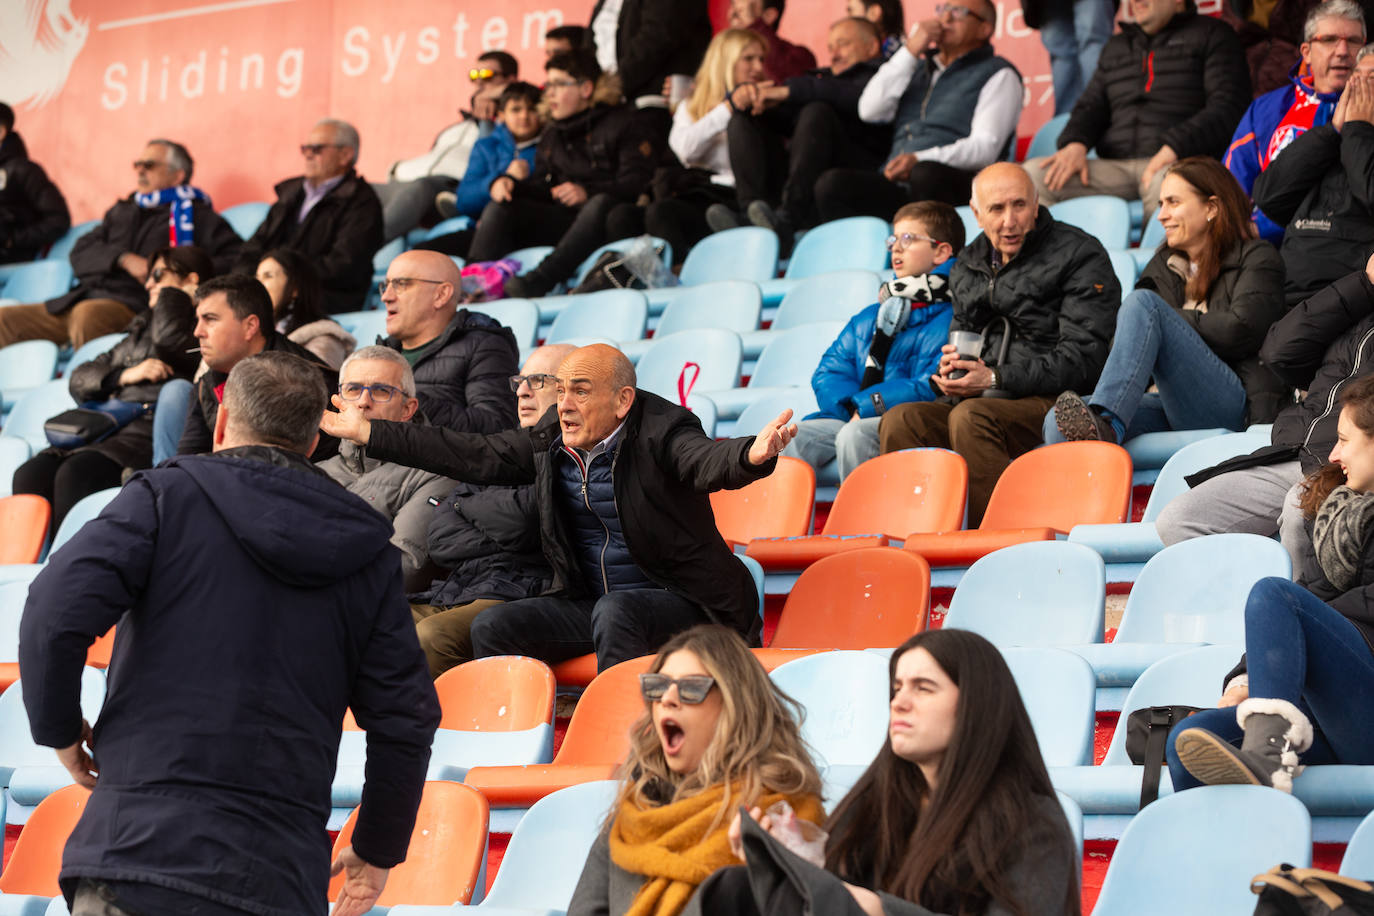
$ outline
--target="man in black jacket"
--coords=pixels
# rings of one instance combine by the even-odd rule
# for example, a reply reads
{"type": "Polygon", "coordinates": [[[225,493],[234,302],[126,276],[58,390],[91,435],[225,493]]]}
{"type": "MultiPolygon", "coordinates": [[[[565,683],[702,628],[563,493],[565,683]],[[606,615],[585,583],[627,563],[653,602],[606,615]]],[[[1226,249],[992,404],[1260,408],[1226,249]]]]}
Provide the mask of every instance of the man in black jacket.
{"type": "Polygon", "coordinates": [[[1042,203],[1049,204],[1073,197],[1102,194],[1142,200],[1147,221],[1158,206],[1160,185],[1167,164],[1192,155],[1222,156],[1235,127],[1250,102],[1250,83],[1244,55],[1235,31],[1220,20],[1198,14],[1192,0],[1130,0],[1130,11],[1136,22],[1123,24],[1102,50],[1097,68],[1057,140],[1058,153],[1026,162],[1042,203]],[[1087,159],[1088,150],[1095,148],[1100,158],[1087,159]]]}
{"type": "Polygon", "coordinates": [[[653,652],[673,634],[701,623],[716,622],[732,627],[756,646],[762,626],[754,581],[718,534],[708,496],[712,490],[741,487],[772,472],[776,457],[797,432],[789,409],[752,438],[713,441],[689,411],[635,386],[634,367],[620,351],[604,344],[577,349],[558,369],[558,403],[532,428],[482,436],[330,414],[321,424],[327,432],[365,444],[374,457],[406,463],[475,484],[534,484],[543,552],[552,572],[552,587],[541,597],[508,603],[497,613],[478,616],[471,633],[474,656],[526,654],[552,663],[595,651],[599,670],[653,652]]]}
{"type": "Polygon", "coordinates": [[[105,511],[55,554],[31,586],[19,632],[26,707],[35,741],[53,748],[75,781],[93,790],[65,848],[59,880],[73,914],[252,913],[286,916],[325,912],[330,863],[326,826],[334,764],[346,709],[368,734],[367,778],[354,834],[333,865],[346,874],[335,915],[358,916],[375,904],[389,868],[405,859],[440,710],[402,596],[399,562],[385,519],[306,462],[328,394],[317,372],[293,357],[269,352],[236,365],[216,420],[215,455],[184,457],[136,474],[105,511]],[[109,689],[94,729],[83,720],[79,699],[82,668],[91,643],[118,623],[109,689]]]}
{"type": "MultiPolygon", "coordinates": [[[[664,81],[671,74],[695,74],[711,40],[713,31],[707,3],[672,0],[627,0],[609,4],[604,0],[597,0],[585,33],[603,70],[618,74],[625,97],[632,106],[640,99],[658,103],[660,112],[664,81]]],[[[662,120],[663,138],[666,142],[667,120],[662,120]]]]}
{"type": "Polygon", "coordinates": [[[134,163],[136,191],[109,208],[99,226],[76,241],[69,258],[78,283],[74,289],[46,302],[0,308],[0,347],[22,340],[45,339],[78,347],[92,338],[124,330],[135,315],[147,309],[149,301],[145,284],[149,269],[148,256],[167,246],[195,245],[210,254],[217,272],[229,270],[243,243],[236,233],[213,209],[209,197],[190,184],[194,163],[185,147],[168,139],[151,139],[134,163]]]}
{"type": "Polygon", "coordinates": [[[14,111],[8,104],[0,102],[0,263],[32,261],[42,249],[59,239],[70,228],[70,214],[64,197],[39,164],[30,160],[22,137],[14,131],[14,111]]]}
{"type": "Polygon", "coordinates": [[[328,118],[317,123],[300,148],[304,161],[304,175],[279,182],[274,188],[277,197],[261,225],[244,246],[235,270],[252,275],[264,253],[278,247],[293,248],[313,263],[323,286],[326,310],[331,313],[355,311],[364,307],[372,276],[372,257],[383,244],[383,217],[380,201],[370,185],[355,171],[360,143],[356,129],[346,122],[328,118]]]}

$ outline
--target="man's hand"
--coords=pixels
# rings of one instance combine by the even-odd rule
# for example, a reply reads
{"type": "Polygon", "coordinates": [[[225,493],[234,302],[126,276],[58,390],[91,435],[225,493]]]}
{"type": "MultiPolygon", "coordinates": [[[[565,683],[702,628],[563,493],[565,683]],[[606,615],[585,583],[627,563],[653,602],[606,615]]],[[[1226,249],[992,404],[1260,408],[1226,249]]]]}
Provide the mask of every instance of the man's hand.
{"type": "Polygon", "coordinates": [[[496,178],[490,186],[489,193],[492,200],[498,202],[509,202],[512,198],[516,180],[509,175],[504,174],[496,178]]]}
{"type": "Polygon", "coordinates": [[[993,372],[981,359],[969,360],[960,358],[955,347],[951,344],[944,344],[942,348],[942,353],[937,376],[932,377],[932,381],[943,394],[955,397],[975,397],[993,386],[993,372]],[[956,379],[948,377],[955,370],[965,370],[966,374],[956,379]]]}
{"type": "Polygon", "coordinates": [[[132,252],[127,252],[118,258],[117,265],[141,283],[145,283],[148,275],[148,262],[146,258],[132,252]]]}
{"type": "Polygon", "coordinates": [[[497,114],[496,97],[490,96],[483,89],[472,97],[472,112],[475,117],[482,120],[494,120],[497,114]]]}
{"type": "Polygon", "coordinates": [[[1223,708],[1236,706],[1249,697],[1248,684],[1241,684],[1226,690],[1218,702],[1218,707],[1223,708]]]}
{"type": "Polygon", "coordinates": [[[790,98],[790,91],[787,86],[779,86],[770,81],[764,81],[757,84],[756,99],[752,109],[752,114],[757,115],[762,114],[766,109],[775,107],[790,98]]]}
{"type": "Polygon", "coordinates": [[[1045,186],[1049,191],[1059,191],[1069,180],[1076,175],[1084,187],[1090,186],[1087,162],[1087,147],[1078,141],[1067,144],[1044,162],[1042,166],[1045,186]]]}
{"type": "Polygon", "coordinates": [[[1359,121],[1368,122],[1374,122],[1374,82],[1359,72],[1351,76],[1346,88],[1342,95],[1342,102],[1348,94],[1350,98],[1345,113],[1345,123],[1359,121]]]}
{"type": "Polygon", "coordinates": [[[587,190],[579,184],[572,182],[565,182],[554,186],[551,190],[551,194],[556,201],[564,206],[575,207],[585,203],[588,198],[587,190]]]}
{"type": "Polygon", "coordinates": [[[924,52],[935,47],[943,37],[943,27],[939,18],[932,18],[917,22],[910,30],[906,45],[910,53],[915,56],[919,56],[924,52]]]}
{"type": "Polygon", "coordinates": [[[1330,122],[1331,126],[1339,133],[1342,129],[1346,120],[1348,105],[1352,95],[1351,84],[1357,74],[1353,74],[1340,96],[1333,112],[1330,122]]]}
{"type": "Polygon", "coordinates": [[[365,446],[368,442],[370,437],[370,422],[358,411],[334,412],[326,410],[323,414],[320,425],[322,431],[342,440],[346,439],[365,446]]]}
{"type": "Polygon", "coordinates": [[[95,789],[98,773],[94,760],[87,751],[87,747],[93,750],[91,725],[83,719],[81,736],[77,742],[67,747],[55,750],[58,758],[76,783],[88,789],[95,789]]]}
{"type": "Polygon", "coordinates": [[[516,156],[505,170],[505,174],[516,180],[524,180],[530,177],[531,171],[530,164],[524,159],[516,156]]]}
{"type": "Polygon", "coordinates": [[[732,107],[737,111],[743,112],[748,111],[752,112],[759,102],[760,96],[759,84],[750,82],[738,84],[727,96],[732,107]]]}
{"type": "Polygon", "coordinates": [[[1147,164],[1140,180],[1140,197],[1144,198],[1155,176],[1160,170],[1177,161],[1178,157],[1174,150],[1166,144],[1159,149],[1147,164]]]}
{"type": "Polygon", "coordinates": [[[748,459],[754,466],[760,466],[778,455],[797,434],[797,424],[789,423],[793,414],[792,409],[786,409],[760,431],[748,453],[748,459]]]}
{"type": "Polygon", "coordinates": [[[917,161],[915,153],[900,153],[887,163],[884,168],[884,177],[893,182],[905,181],[910,175],[917,161]]]}
{"type": "Polygon", "coordinates": [[[133,366],[124,369],[121,373],[118,381],[121,386],[131,385],[143,382],[159,382],[171,377],[174,370],[167,364],[159,359],[150,357],[133,366]]]}
{"type": "Polygon", "coordinates": [[[336,904],[332,911],[332,916],[361,916],[371,910],[380,896],[387,880],[389,869],[372,866],[357,855],[352,846],[348,845],[343,848],[331,866],[331,877],[343,872],[345,879],[336,904]]]}

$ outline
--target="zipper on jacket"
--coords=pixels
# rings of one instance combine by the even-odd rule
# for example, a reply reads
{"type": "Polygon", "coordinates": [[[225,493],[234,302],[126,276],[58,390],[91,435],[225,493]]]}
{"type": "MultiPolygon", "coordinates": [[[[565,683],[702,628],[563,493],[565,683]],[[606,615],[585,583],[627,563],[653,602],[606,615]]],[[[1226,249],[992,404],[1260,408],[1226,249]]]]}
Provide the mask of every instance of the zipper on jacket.
{"type": "MultiPolygon", "coordinates": [[[[600,553],[599,562],[603,584],[603,594],[608,594],[610,590],[605,563],[605,556],[609,545],[610,535],[609,528],[590,505],[588,490],[590,461],[584,464],[579,455],[572,449],[565,445],[564,449],[574,458],[582,477],[581,489],[584,505],[602,526],[605,537],[600,553]]],[[[612,492],[614,505],[614,468],[615,462],[613,457],[612,462],[612,492]]]]}
{"type": "MultiPolygon", "coordinates": [[[[1374,327],[1366,333],[1357,346],[1355,358],[1351,371],[1346,377],[1332,387],[1329,393],[1326,407],[1323,412],[1310,423],[1301,450],[1310,454],[1310,439],[1315,431],[1315,427],[1330,414],[1334,407],[1338,393],[1342,386],[1356,377],[1362,361],[1363,350],[1374,334],[1374,327]]],[[[1319,462],[1325,463],[1326,456],[1315,456],[1319,462]]]]}

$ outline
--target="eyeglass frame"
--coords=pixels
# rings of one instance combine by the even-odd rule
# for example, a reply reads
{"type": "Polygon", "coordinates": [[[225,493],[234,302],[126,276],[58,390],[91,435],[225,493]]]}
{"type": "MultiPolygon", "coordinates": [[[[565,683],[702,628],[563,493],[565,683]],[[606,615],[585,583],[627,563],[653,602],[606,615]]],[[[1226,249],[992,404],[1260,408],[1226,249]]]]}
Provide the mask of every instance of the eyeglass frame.
{"type": "Polygon", "coordinates": [[[132,166],[135,171],[151,171],[160,166],[170,166],[170,163],[163,161],[137,159],[133,161],[132,166]]]}
{"type": "Polygon", "coordinates": [[[987,18],[968,7],[960,6],[946,2],[937,3],[934,9],[936,17],[942,17],[948,14],[956,21],[972,16],[981,22],[988,22],[987,18]]]}
{"type": "Polygon", "coordinates": [[[710,692],[716,685],[715,679],[709,675],[687,675],[681,678],[673,678],[657,671],[639,674],[641,694],[647,702],[657,702],[662,700],[670,687],[677,686],[679,699],[683,704],[695,706],[705,701],[710,692]],[[704,681],[704,688],[697,692],[704,681]]]}
{"type": "Polygon", "coordinates": [[[186,275],[179,271],[171,267],[164,265],[159,265],[149,272],[149,277],[153,283],[161,282],[163,277],[170,274],[183,279],[186,275]]]}
{"type": "Polygon", "coordinates": [[[450,281],[434,280],[424,278],[404,277],[398,277],[396,278],[385,278],[380,281],[377,288],[379,295],[385,295],[389,286],[395,286],[398,294],[404,292],[413,282],[420,282],[438,285],[450,281]]]}
{"type": "Polygon", "coordinates": [[[543,90],[546,92],[552,89],[562,89],[579,86],[583,81],[573,79],[563,80],[558,78],[553,80],[547,80],[544,85],[543,90]]]}
{"type": "Polygon", "coordinates": [[[895,234],[889,235],[885,242],[885,249],[890,252],[901,252],[906,250],[917,241],[926,241],[931,243],[932,248],[943,243],[939,240],[926,235],[907,233],[903,233],[899,236],[895,234]],[[905,239],[911,240],[903,242],[901,248],[896,248],[896,243],[905,239]]]}
{"type": "Polygon", "coordinates": [[[539,390],[550,384],[556,386],[559,381],[559,377],[555,375],[546,373],[534,373],[527,375],[511,375],[508,379],[512,392],[517,392],[521,384],[528,382],[531,390],[539,390]],[[539,380],[536,385],[535,379],[539,380]]]}
{"type": "Polygon", "coordinates": [[[1364,38],[1357,38],[1341,35],[1328,34],[1324,35],[1315,35],[1305,43],[1311,43],[1320,44],[1326,46],[1334,46],[1342,42],[1356,48],[1363,47],[1366,42],[1364,38]]]}
{"type": "Polygon", "coordinates": [[[490,67],[474,67],[469,69],[468,75],[471,82],[484,82],[496,78],[505,78],[506,74],[500,71],[490,67]]]}
{"type": "Polygon", "coordinates": [[[331,143],[306,143],[300,145],[300,151],[303,156],[313,155],[320,156],[326,148],[347,148],[347,144],[331,143]]]}
{"type": "Polygon", "coordinates": [[[382,383],[374,383],[369,385],[353,382],[340,384],[338,390],[340,397],[347,401],[359,401],[366,391],[374,403],[389,403],[395,396],[400,395],[403,399],[411,397],[402,388],[382,383]],[[358,390],[351,396],[347,393],[346,389],[356,386],[358,390]],[[378,393],[385,393],[386,397],[378,397],[378,393]]]}

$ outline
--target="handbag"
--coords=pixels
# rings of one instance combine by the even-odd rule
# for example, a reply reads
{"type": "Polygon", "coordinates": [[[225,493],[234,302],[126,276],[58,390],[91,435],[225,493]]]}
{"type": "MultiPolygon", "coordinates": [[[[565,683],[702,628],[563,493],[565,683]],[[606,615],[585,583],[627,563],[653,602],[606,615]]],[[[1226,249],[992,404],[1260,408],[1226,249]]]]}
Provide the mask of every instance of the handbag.
{"type": "Polygon", "coordinates": [[[1154,706],[1133,711],[1127,716],[1125,749],[1132,763],[1144,766],[1139,806],[1140,810],[1157,799],[1161,770],[1165,762],[1165,747],[1168,734],[1175,725],[1193,713],[1198,712],[1200,707],[1181,706],[1154,706]]]}
{"type": "Polygon", "coordinates": [[[147,403],[131,402],[112,398],[105,401],[91,401],[63,412],[47,420],[44,425],[45,435],[52,446],[65,449],[75,449],[102,441],[149,411],[152,406],[147,403]]]}
{"type": "Polygon", "coordinates": [[[570,291],[570,296],[610,289],[646,289],[646,285],[626,266],[626,254],[618,251],[606,251],[600,255],[586,274],[583,281],[570,291]]]}
{"type": "Polygon", "coordinates": [[[1311,868],[1297,868],[1283,863],[1251,879],[1251,891],[1260,896],[1254,911],[1255,916],[1374,916],[1374,886],[1368,882],[1346,877],[1329,871],[1311,868]]]}

